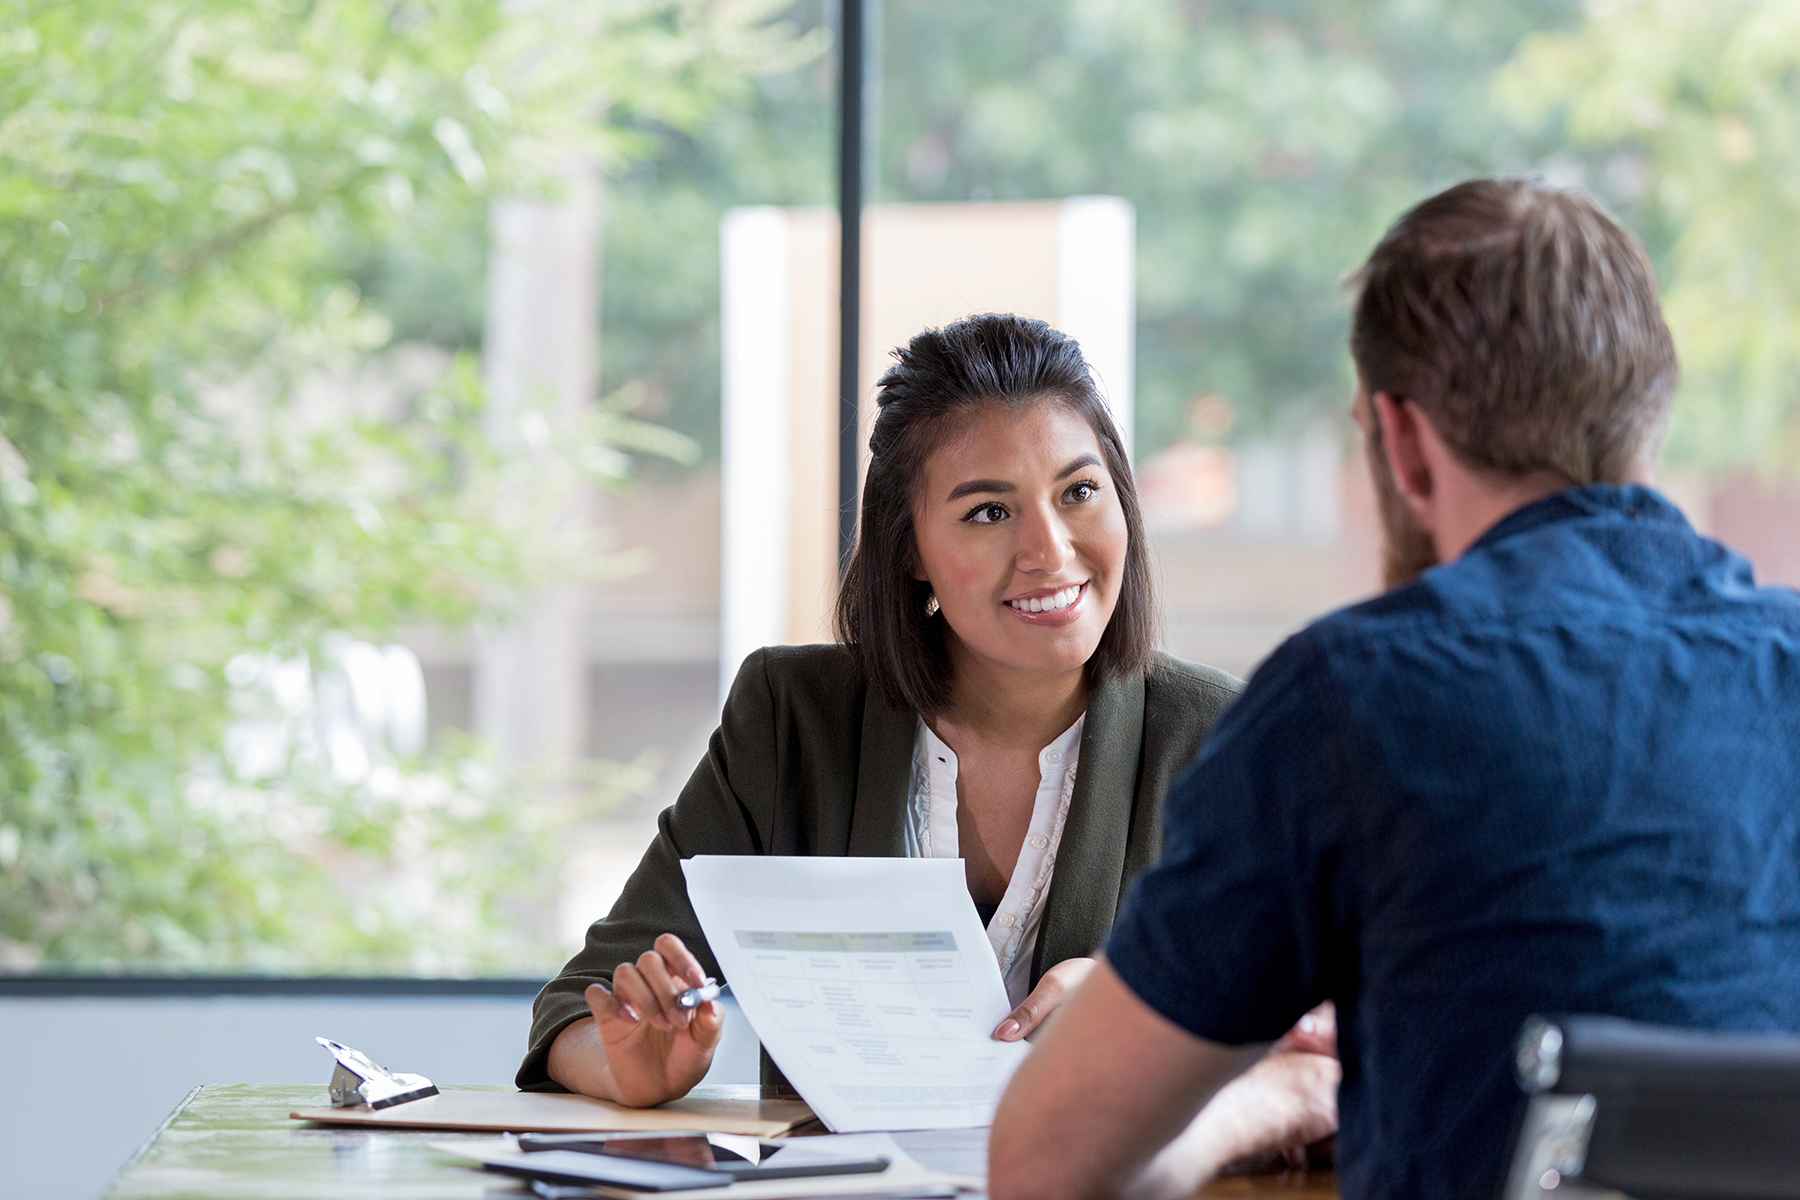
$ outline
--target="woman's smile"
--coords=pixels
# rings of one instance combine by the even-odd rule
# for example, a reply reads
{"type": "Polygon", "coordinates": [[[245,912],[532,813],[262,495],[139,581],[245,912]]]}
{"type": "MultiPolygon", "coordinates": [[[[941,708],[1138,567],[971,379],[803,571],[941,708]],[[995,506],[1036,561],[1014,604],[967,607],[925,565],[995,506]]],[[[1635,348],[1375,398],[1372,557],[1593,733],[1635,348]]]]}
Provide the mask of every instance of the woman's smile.
{"type": "Polygon", "coordinates": [[[1088,594],[1087,581],[1083,580],[1056,589],[1036,591],[1027,595],[1010,599],[1004,602],[1013,613],[1030,624],[1044,626],[1059,626],[1072,623],[1080,618],[1082,602],[1088,594]]]}

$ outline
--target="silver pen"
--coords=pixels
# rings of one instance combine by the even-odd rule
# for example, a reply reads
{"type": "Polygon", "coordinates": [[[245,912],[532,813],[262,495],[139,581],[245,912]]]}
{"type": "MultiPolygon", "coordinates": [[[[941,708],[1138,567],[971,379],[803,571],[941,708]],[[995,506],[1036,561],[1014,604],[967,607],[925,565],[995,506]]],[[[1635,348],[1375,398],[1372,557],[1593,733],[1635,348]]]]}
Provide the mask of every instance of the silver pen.
{"type": "Polygon", "coordinates": [[[684,990],[677,998],[677,1005],[685,1009],[693,1009],[710,1000],[716,999],[726,994],[729,990],[729,984],[720,984],[714,977],[707,977],[703,986],[684,990]]]}

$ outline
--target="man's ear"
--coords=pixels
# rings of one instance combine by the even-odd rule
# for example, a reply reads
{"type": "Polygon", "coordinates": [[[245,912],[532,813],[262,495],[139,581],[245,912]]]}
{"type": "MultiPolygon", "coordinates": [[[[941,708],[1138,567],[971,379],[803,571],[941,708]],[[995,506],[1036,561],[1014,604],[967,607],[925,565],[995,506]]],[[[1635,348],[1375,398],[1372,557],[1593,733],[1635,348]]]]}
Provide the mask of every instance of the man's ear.
{"type": "Polygon", "coordinates": [[[1371,398],[1372,414],[1381,431],[1382,449],[1395,487],[1415,513],[1421,515],[1434,496],[1435,482],[1429,461],[1424,451],[1423,419],[1416,405],[1385,392],[1375,392],[1371,398]]]}

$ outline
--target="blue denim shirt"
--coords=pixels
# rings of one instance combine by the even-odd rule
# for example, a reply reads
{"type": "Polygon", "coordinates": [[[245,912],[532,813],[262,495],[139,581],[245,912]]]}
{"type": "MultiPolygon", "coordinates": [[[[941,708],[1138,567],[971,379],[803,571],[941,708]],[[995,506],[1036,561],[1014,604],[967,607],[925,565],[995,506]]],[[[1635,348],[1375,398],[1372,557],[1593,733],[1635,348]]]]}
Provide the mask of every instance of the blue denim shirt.
{"type": "Polygon", "coordinates": [[[1669,503],[1648,488],[1596,486],[1559,493],[1508,516],[1459,559],[1383,596],[1326,618],[1287,642],[1261,667],[1167,800],[1164,859],[1139,880],[1107,946],[1112,964],[1141,999],[1197,1036],[1232,1045],[1273,1040],[1319,1000],[1337,1001],[1343,1066],[1338,1154],[1346,1198],[1493,1196],[1521,1102],[1511,1063],[1515,1033],[1531,1012],[1597,1012],[1690,1027],[1800,1031],[1800,595],[1755,585],[1748,562],[1695,532],[1669,503]]]}

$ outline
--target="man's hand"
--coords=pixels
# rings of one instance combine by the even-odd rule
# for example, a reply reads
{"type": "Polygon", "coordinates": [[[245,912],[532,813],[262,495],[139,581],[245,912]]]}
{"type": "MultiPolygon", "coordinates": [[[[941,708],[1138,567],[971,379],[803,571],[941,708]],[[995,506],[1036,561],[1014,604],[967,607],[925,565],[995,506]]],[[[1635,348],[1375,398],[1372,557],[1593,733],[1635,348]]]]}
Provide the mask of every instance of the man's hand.
{"type": "Polygon", "coordinates": [[[1337,1031],[1334,1002],[1327,1000],[1305,1014],[1293,1028],[1272,1046],[1271,1053],[1277,1053],[1286,1050],[1302,1050],[1333,1057],[1337,1056],[1337,1031]]]}
{"type": "Polygon", "coordinates": [[[1189,1126],[1154,1158],[1125,1191],[1135,1197],[1185,1196],[1232,1165],[1275,1157],[1304,1163],[1304,1147],[1337,1131],[1337,1089],[1342,1074],[1336,1056],[1310,1047],[1335,1044],[1335,1024],[1327,1005],[1302,1019],[1310,1028],[1297,1026],[1246,1072],[1222,1087],[1189,1126]]]}
{"type": "Polygon", "coordinates": [[[637,1107],[646,1107],[683,1096],[704,1077],[723,1033],[724,1009],[717,1001],[709,1001],[694,1009],[683,1009],[675,1000],[684,990],[705,984],[703,967],[677,936],[666,933],[634,963],[620,964],[614,973],[612,990],[593,983],[585,995],[593,1020],[576,1022],[565,1028],[552,1045],[546,1067],[551,1078],[570,1090],[637,1107]]]}
{"type": "Polygon", "coordinates": [[[1012,1042],[1030,1037],[1044,1021],[1087,976],[1097,963],[1095,959],[1082,957],[1066,960],[1047,970],[1031,993],[995,1029],[993,1036],[996,1040],[1012,1042]]]}
{"type": "Polygon", "coordinates": [[[1160,1149],[1183,1133],[1205,1102],[1219,1089],[1262,1056],[1263,1046],[1231,1047],[1205,1041],[1174,1025],[1137,997],[1108,965],[1098,963],[1048,1026],[1010,1081],[994,1119],[989,1146],[989,1195],[995,1200],[1070,1200],[1118,1193],[1134,1184],[1160,1149]]]}

